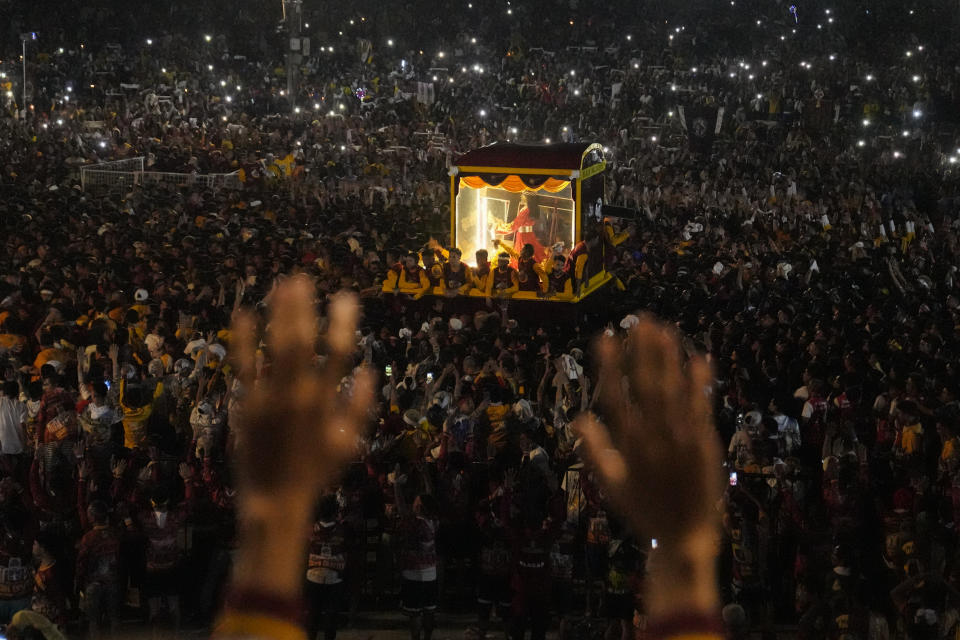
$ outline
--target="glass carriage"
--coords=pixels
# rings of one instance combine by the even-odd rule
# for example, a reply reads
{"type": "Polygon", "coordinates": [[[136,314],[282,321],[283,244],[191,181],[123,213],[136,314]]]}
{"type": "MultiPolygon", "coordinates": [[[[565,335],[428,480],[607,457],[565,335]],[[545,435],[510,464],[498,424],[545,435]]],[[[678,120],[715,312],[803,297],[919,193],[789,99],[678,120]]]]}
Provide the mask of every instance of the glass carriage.
{"type": "MultiPolygon", "coordinates": [[[[458,159],[450,171],[451,205],[451,245],[461,248],[464,262],[476,266],[476,251],[486,249],[492,261],[499,250],[494,241],[498,240],[518,253],[523,244],[533,244],[538,262],[547,257],[553,248],[567,255],[585,240],[584,233],[590,224],[601,221],[604,196],[603,172],[606,167],[602,145],[588,143],[520,144],[498,142],[466,153],[458,159]]],[[[611,277],[600,263],[599,268],[592,269],[573,303],[608,283],[611,277]]],[[[520,291],[513,298],[539,299],[536,294],[520,291]]]]}

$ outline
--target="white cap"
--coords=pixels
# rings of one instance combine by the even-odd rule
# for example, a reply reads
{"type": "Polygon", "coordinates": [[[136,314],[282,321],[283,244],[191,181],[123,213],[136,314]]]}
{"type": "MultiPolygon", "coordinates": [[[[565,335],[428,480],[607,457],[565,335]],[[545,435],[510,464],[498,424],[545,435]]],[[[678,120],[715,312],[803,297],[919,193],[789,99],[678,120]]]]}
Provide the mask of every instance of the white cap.
{"type": "Polygon", "coordinates": [[[141,288],[136,290],[134,297],[136,301],[141,302],[148,300],[149,295],[146,289],[141,288]]]}

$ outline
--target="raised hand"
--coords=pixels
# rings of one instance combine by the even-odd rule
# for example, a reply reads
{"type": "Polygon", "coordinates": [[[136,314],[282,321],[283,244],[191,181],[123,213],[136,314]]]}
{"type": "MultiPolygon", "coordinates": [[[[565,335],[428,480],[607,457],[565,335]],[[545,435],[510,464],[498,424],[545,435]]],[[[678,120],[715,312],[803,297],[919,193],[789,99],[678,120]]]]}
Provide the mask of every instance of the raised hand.
{"type": "Polygon", "coordinates": [[[586,443],[588,456],[598,473],[603,488],[612,506],[625,517],[635,532],[658,540],[659,549],[651,558],[650,570],[658,582],[650,591],[651,615],[666,615],[684,607],[705,611],[716,607],[717,595],[713,579],[716,531],[719,517],[713,505],[722,493],[721,453],[713,422],[708,390],[712,379],[708,363],[698,356],[682,367],[679,341],[673,330],[646,317],[631,331],[625,344],[606,335],[597,342],[596,353],[600,366],[599,384],[603,421],[586,413],[575,423],[586,443]]]}
{"type": "Polygon", "coordinates": [[[126,471],[127,467],[127,462],[125,459],[121,459],[111,458],[111,467],[112,473],[115,478],[122,478],[126,471]]]}
{"type": "Polygon", "coordinates": [[[350,398],[339,397],[337,388],[342,377],[351,371],[355,338],[355,328],[359,310],[355,297],[339,293],[330,304],[327,340],[330,353],[323,368],[318,369],[313,365],[319,319],[314,308],[315,289],[306,277],[293,277],[279,285],[271,300],[270,331],[268,335],[269,366],[258,381],[253,378],[257,369],[255,319],[248,313],[239,313],[233,328],[238,375],[246,394],[239,411],[237,478],[242,504],[254,504],[258,498],[311,503],[321,488],[339,476],[342,466],[355,452],[356,439],[366,420],[367,411],[373,395],[373,378],[367,370],[362,371],[354,382],[350,398]]]}

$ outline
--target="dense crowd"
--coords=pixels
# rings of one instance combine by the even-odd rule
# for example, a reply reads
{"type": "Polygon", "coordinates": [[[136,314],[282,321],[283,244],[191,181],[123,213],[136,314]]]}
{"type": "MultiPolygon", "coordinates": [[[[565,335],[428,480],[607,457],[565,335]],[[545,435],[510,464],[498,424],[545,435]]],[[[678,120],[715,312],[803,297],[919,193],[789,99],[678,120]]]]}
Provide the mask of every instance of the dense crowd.
{"type": "MultiPolygon", "coordinates": [[[[314,39],[295,98],[286,95],[281,34],[255,29],[260,13],[240,9],[235,27],[205,30],[182,7],[99,40],[95,28],[111,18],[85,8],[78,36],[56,15],[29,56],[33,101],[20,105],[17,65],[2,66],[10,89],[0,127],[0,216],[6,250],[0,258],[0,343],[4,379],[0,407],[0,618],[55,632],[108,634],[122,618],[139,615],[155,624],[207,623],[218,606],[236,542],[231,469],[237,406],[245,392],[231,365],[231,320],[240,308],[264,309],[279,281],[299,272],[316,279],[321,310],[338,289],[354,289],[365,302],[354,364],[378,371],[380,391],[348,474],[319,504],[304,576],[310,630],[332,640],[343,614],[399,604],[410,616],[412,637],[430,639],[437,610],[477,610],[477,638],[501,628],[511,637],[541,639],[552,624],[565,639],[594,632],[625,639],[643,628],[642,575],[651,540],[611,515],[570,423],[583,411],[600,411],[589,340],[597,330],[623,336],[646,310],[677,324],[686,352],[710,354],[718,434],[728,453],[729,488],[717,506],[725,524],[716,548],[729,634],[786,625],[808,638],[951,638],[960,617],[960,390],[955,369],[960,311],[956,117],[960,88],[949,11],[901,4],[784,7],[651,8],[646,20],[623,13],[476,2],[421,34],[409,19],[337,8],[314,39]],[[606,201],[636,210],[636,219],[619,221],[609,266],[621,285],[563,319],[544,305],[470,299],[469,282],[455,277],[443,297],[380,293],[397,272],[458,274],[459,257],[449,238],[447,169],[457,153],[504,140],[601,142],[608,158],[606,201]],[[144,156],[147,170],[196,175],[238,172],[240,188],[127,184],[83,190],[79,166],[144,156]],[[681,109],[706,109],[720,119],[706,151],[691,149],[681,109]],[[511,26],[544,19],[537,34],[511,26]]],[[[20,50],[16,34],[42,18],[25,14],[11,22],[4,57],[20,50]]],[[[555,272],[573,269],[572,247],[561,247],[555,272]]]]}

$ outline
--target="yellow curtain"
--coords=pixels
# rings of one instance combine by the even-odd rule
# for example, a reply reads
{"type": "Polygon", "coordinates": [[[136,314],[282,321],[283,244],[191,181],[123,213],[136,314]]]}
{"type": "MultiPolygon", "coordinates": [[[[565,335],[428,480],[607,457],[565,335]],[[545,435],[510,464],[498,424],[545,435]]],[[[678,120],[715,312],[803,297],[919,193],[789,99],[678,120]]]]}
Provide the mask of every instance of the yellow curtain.
{"type": "Polygon", "coordinates": [[[564,189],[570,185],[569,181],[548,178],[544,183],[537,187],[533,188],[526,186],[518,175],[511,175],[498,184],[493,184],[487,183],[481,176],[469,176],[461,177],[460,184],[461,188],[465,186],[475,189],[486,187],[500,188],[512,193],[519,193],[525,191],[537,191],[544,190],[550,193],[556,193],[564,189]]]}

